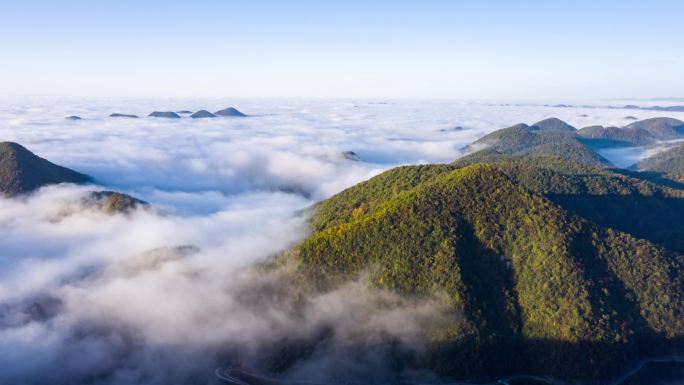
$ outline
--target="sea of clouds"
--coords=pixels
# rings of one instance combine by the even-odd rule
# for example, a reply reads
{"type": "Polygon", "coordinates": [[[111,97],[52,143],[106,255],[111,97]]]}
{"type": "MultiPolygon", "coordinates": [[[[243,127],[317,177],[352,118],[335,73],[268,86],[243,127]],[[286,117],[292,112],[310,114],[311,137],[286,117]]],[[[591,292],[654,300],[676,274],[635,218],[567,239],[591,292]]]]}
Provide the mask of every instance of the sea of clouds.
{"type": "MultiPolygon", "coordinates": [[[[358,282],[313,298],[301,309],[280,294],[283,277],[276,272],[255,272],[250,267],[287,249],[307,236],[307,209],[319,201],[396,165],[451,161],[463,155],[460,148],[491,131],[520,122],[531,123],[554,115],[577,127],[592,125],[626,125],[625,115],[649,118],[663,113],[595,108],[555,108],[533,103],[522,104],[443,101],[265,100],[194,100],[69,99],[43,98],[0,99],[0,140],[19,142],[41,157],[95,177],[96,186],[51,185],[27,196],[0,200],[0,384],[204,384],[217,382],[212,370],[238,357],[257,365],[267,347],[288,339],[305,339],[324,330],[332,337],[308,359],[293,366],[290,375],[311,377],[316,373],[339,372],[382,373],[383,355],[374,351],[342,361],[346,344],[359,339],[370,346],[378,335],[390,336],[415,348],[422,328],[439,305],[430,301],[412,302],[384,292],[371,292],[358,282]],[[111,216],[81,203],[88,192],[101,189],[122,191],[150,202],[155,209],[111,216]],[[150,111],[217,110],[233,105],[250,117],[208,119],[108,118],[114,112],[147,115],[150,111]],[[354,151],[361,161],[345,159],[344,151],[354,151]],[[67,115],[80,115],[81,121],[64,120],[67,115]]],[[[603,153],[620,166],[628,165],[655,150],[646,148],[603,153]]],[[[683,119],[684,113],[667,115],[683,119]]]]}

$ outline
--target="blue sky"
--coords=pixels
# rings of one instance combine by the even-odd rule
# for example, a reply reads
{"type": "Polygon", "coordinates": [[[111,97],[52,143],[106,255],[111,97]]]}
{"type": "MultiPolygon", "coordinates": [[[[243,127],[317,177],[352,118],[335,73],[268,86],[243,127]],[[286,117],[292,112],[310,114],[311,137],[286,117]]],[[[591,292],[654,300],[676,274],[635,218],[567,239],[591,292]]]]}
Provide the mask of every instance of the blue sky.
{"type": "Polygon", "coordinates": [[[682,39],[684,2],[680,1],[345,1],[97,1],[2,0],[0,10],[0,94],[48,94],[82,96],[257,97],[379,97],[529,99],[552,98],[640,98],[684,95],[684,43],[682,39]]]}

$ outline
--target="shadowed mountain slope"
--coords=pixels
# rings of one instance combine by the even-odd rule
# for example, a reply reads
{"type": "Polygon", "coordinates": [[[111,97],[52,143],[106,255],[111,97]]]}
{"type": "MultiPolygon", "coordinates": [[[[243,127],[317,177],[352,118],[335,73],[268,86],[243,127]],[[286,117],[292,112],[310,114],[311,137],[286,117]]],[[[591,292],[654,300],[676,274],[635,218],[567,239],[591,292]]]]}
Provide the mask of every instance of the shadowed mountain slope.
{"type": "Polygon", "coordinates": [[[55,164],[37,156],[24,147],[16,143],[10,142],[2,142],[0,145],[0,193],[7,196],[11,196],[29,192],[49,184],[68,183],[85,183],[91,181],[91,178],[85,175],[55,164]]]}

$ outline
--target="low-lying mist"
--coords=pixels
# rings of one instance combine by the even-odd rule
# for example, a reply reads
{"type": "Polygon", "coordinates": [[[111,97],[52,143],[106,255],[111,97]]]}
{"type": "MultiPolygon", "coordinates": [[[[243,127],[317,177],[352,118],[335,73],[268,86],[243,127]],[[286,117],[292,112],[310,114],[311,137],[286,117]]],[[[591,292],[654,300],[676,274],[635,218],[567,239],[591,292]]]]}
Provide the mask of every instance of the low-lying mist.
{"type": "MultiPolygon", "coordinates": [[[[292,362],[288,372],[293,376],[317,373],[322,380],[344,368],[340,365],[347,349],[365,346],[372,350],[377,369],[387,364],[376,353],[388,339],[414,348],[424,322],[434,317],[436,304],[430,301],[413,302],[388,293],[369,291],[363,283],[355,282],[329,293],[314,296],[299,304],[288,291],[287,270],[252,267],[302,239],[306,232],[304,211],[292,212],[283,207],[304,207],[308,202],[289,193],[259,193],[236,197],[227,210],[204,216],[178,217],[143,209],[127,214],[111,215],[85,207],[79,208],[73,197],[86,193],[86,188],[59,186],[47,188],[25,199],[2,201],[2,234],[3,266],[0,284],[0,355],[3,359],[0,382],[65,384],[82,383],[137,384],[210,383],[214,368],[237,361],[266,370],[277,368],[280,359],[272,348],[289,342],[308,341],[316,350],[300,362],[292,362]],[[316,342],[323,333],[326,337],[323,343],[316,342]]],[[[369,361],[358,358],[345,363],[367,371],[369,361]]]]}

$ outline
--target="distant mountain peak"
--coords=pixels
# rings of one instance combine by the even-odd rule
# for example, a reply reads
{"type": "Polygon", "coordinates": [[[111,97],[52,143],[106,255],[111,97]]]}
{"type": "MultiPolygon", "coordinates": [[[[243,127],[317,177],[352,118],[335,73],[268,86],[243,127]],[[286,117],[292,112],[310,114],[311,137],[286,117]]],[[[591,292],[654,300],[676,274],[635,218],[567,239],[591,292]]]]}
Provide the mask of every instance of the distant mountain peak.
{"type": "Polygon", "coordinates": [[[118,118],[138,118],[138,116],[133,114],[114,113],[113,113],[109,115],[109,117],[118,118]]]}
{"type": "Polygon", "coordinates": [[[546,130],[565,131],[572,132],[576,131],[576,128],[557,118],[551,117],[540,121],[532,125],[530,129],[537,130],[546,130]]]}
{"type": "Polygon", "coordinates": [[[668,117],[656,117],[654,118],[650,118],[631,123],[629,126],[653,126],[655,125],[672,127],[684,125],[683,121],[674,118],[668,117]]]}
{"type": "Polygon", "coordinates": [[[216,112],[214,114],[218,116],[242,117],[244,117],[248,116],[233,107],[229,107],[224,109],[223,109],[216,112]]]}
{"type": "Polygon", "coordinates": [[[202,118],[213,118],[217,116],[206,110],[199,110],[191,115],[190,117],[195,119],[202,118]]]}
{"type": "Polygon", "coordinates": [[[154,111],[148,115],[149,117],[164,118],[170,118],[177,119],[181,117],[176,113],[172,111],[154,111]]]}

